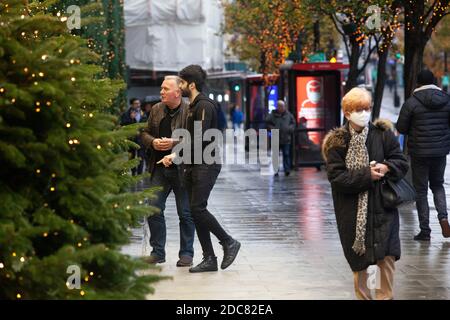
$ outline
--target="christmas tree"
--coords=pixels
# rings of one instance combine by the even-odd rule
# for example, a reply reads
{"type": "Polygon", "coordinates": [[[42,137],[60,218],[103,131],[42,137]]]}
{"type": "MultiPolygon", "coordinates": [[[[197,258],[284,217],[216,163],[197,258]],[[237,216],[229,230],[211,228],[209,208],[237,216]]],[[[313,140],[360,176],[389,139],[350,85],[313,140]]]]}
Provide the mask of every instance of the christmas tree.
{"type": "MultiPolygon", "coordinates": [[[[92,49],[101,56],[101,64],[103,67],[103,75],[113,79],[122,78],[126,78],[125,51],[125,37],[123,10],[123,0],[78,0],[75,2],[72,0],[57,0],[50,10],[60,16],[76,12],[70,10],[76,2],[80,9],[80,28],[73,28],[70,33],[78,35],[88,40],[88,47],[92,49]]],[[[119,93],[111,105],[110,111],[114,112],[123,111],[127,106],[125,88],[119,91],[119,93]]],[[[73,22],[77,22],[75,18],[73,22]]]]}
{"type": "Polygon", "coordinates": [[[141,276],[139,270],[145,266],[143,262],[121,254],[118,249],[129,240],[129,228],[149,213],[149,207],[145,205],[145,198],[151,196],[152,190],[131,194],[126,192],[133,179],[127,171],[137,163],[128,160],[126,151],[131,143],[127,137],[136,133],[137,128],[131,126],[117,131],[116,117],[105,112],[124,85],[122,81],[98,77],[105,71],[101,66],[101,57],[90,49],[86,40],[72,34],[67,26],[67,16],[53,14],[47,10],[55,2],[43,1],[7,0],[0,3],[0,284],[0,299],[140,299],[152,291],[151,283],[162,278],[156,275],[141,276]],[[82,282],[78,287],[77,278],[82,282]]]}

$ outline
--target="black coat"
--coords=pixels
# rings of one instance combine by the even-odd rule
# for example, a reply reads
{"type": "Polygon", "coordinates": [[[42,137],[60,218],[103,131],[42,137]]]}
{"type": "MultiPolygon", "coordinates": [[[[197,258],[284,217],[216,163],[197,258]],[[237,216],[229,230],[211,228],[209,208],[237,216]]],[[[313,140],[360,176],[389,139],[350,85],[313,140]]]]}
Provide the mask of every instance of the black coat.
{"type": "Polygon", "coordinates": [[[294,117],[287,109],[284,113],[280,114],[277,110],[273,110],[267,117],[266,120],[267,128],[271,130],[274,129],[279,129],[279,144],[291,144],[292,140],[292,134],[294,133],[296,124],[294,117]]]}
{"type": "Polygon", "coordinates": [[[397,129],[400,133],[408,135],[408,151],[412,156],[421,157],[438,157],[447,155],[450,150],[450,96],[440,90],[434,89],[426,89],[424,90],[416,91],[404,104],[402,108],[396,125],[397,129]]]}
{"type": "MultiPolygon", "coordinates": [[[[371,180],[370,166],[357,170],[347,170],[345,163],[345,159],[350,139],[348,124],[340,128],[332,130],[325,138],[322,149],[324,158],[326,162],[328,178],[331,184],[335,212],[339,234],[345,257],[353,271],[361,271],[387,256],[393,256],[398,260],[401,254],[399,232],[399,215],[397,209],[391,210],[383,208],[381,194],[381,182],[375,182],[371,180]],[[358,194],[365,191],[369,191],[369,196],[366,232],[366,253],[362,256],[358,256],[352,249],[355,238],[356,218],[357,212],[358,194]]],[[[401,150],[397,139],[392,131],[392,124],[384,120],[379,120],[374,124],[370,124],[368,136],[366,143],[369,155],[369,161],[375,161],[386,164],[390,170],[386,177],[387,179],[398,180],[408,172],[408,162],[401,150]]]]}

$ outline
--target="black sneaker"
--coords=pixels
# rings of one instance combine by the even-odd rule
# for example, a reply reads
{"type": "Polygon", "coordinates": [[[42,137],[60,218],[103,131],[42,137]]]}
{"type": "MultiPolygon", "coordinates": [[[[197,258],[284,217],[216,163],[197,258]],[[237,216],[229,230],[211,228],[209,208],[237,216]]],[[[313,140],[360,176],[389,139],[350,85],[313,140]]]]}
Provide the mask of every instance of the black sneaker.
{"type": "Polygon", "coordinates": [[[420,232],[415,236],[414,235],[414,240],[419,241],[430,241],[431,238],[429,234],[428,235],[424,233],[422,231],[420,232]]]}
{"type": "Polygon", "coordinates": [[[214,271],[218,271],[217,259],[218,258],[214,256],[210,256],[208,257],[204,257],[201,263],[196,266],[189,269],[189,272],[193,273],[208,272],[214,271]]]}
{"type": "Polygon", "coordinates": [[[286,177],[290,175],[290,171],[286,171],[288,172],[285,172],[285,175],[286,177]]]}
{"type": "Polygon", "coordinates": [[[225,269],[232,264],[236,257],[240,249],[241,245],[239,241],[233,239],[231,243],[227,244],[222,244],[224,252],[224,256],[223,260],[221,264],[221,269],[225,269]]]}

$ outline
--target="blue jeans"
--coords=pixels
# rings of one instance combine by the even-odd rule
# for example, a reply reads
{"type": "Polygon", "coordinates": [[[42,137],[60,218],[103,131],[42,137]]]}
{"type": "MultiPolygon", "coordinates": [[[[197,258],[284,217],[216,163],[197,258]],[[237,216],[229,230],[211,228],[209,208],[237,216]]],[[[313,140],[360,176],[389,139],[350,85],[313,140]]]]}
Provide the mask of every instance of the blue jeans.
{"type": "Polygon", "coordinates": [[[195,226],[189,208],[189,201],[187,192],[182,185],[178,169],[174,166],[167,168],[157,165],[154,170],[151,180],[151,187],[162,187],[162,189],[156,193],[156,198],[150,201],[150,205],[157,207],[161,211],[153,215],[148,218],[148,222],[150,231],[150,244],[153,249],[151,254],[165,259],[166,227],[164,213],[166,200],[172,190],[174,192],[179,219],[180,237],[180,244],[179,257],[184,256],[189,256],[193,257],[194,253],[193,245],[195,233],[195,226]]]}
{"type": "Polygon", "coordinates": [[[291,144],[280,144],[280,148],[282,152],[283,160],[283,167],[285,172],[290,172],[291,170],[292,163],[291,158],[291,144]]]}
{"type": "Polygon", "coordinates": [[[446,156],[432,158],[411,157],[411,164],[413,183],[417,193],[416,204],[421,232],[428,235],[432,232],[429,226],[429,208],[427,196],[428,190],[428,184],[432,191],[436,210],[438,213],[438,220],[447,219],[447,211],[446,196],[444,186],[444,176],[446,165],[446,156]]]}

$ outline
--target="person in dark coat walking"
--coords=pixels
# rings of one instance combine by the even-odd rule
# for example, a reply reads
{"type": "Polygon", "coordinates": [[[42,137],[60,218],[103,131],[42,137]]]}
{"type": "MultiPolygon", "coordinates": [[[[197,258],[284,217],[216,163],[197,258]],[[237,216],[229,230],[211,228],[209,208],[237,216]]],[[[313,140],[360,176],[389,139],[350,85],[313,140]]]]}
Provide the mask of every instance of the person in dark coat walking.
{"type": "Polygon", "coordinates": [[[335,212],[340,239],[345,256],[354,274],[355,293],[358,299],[372,299],[370,289],[376,289],[376,299],[393,299],[393,284],[395,265],[395,261],[399,259],[401,254],[399,231],[399,214],[397,209],[387,209],[382,206],[381,185],[383,179],[399,180],[407,173],[408,163],[392,130],[394,125],[386,120],[377,120],[373,125],[370,121],[371,106],[372,100],[369,92],[360,88],[354,88],[345,95],[342,101],[342,107],[345,116],[348,120],[347,124],[328,133],[323,142],[322,151],[326,163],[328,178],[331,184],[335,212]],[[369,288],[369,281],[375,275],[367,268],[372,265],[377,265],[379,274],[379,281],[369,288]]]}
{"type": "Polygon", "coordinates": [[[401,110],[396,127],[399,132],[408,136],[408,151],[411,157],[411,164],[413,183],[417,193],[416,204],[421,231],[415,236],[413,240],[430,241],[431,230],[429,224],[429,207],[427,198],[428,184],[433,193],[435,205],[444,238],[450,237],[450,227],[448,220],[446,197],[444,186],[444,176],[447,160],[447,155],[450,151],[450,96],[434,85],[435,79],[432,71],[424,70],[418,74],[418,87],[410,98],[406,100],[401,110]]]}
{"type": "MultiPolygon", "coordinates": [[[[292,166],[292,157],[291,152],[292,136],[295,130],[296,123],[293,115],[286,109],[285,102],[282,100],[278,100],[277,105],[277,109],[272,111],[267,117],[266,120],[267,129],[271,130],[274,129],[279,129],[279,142],[283,157],[283,165],[285,176],[289,176],[292,166]]],[[[278,172],[276,172],[274,176],[278,176],[278,172]]]]}

